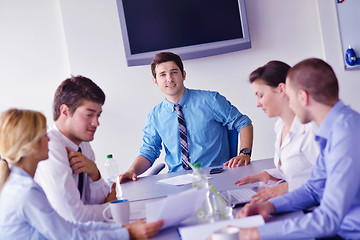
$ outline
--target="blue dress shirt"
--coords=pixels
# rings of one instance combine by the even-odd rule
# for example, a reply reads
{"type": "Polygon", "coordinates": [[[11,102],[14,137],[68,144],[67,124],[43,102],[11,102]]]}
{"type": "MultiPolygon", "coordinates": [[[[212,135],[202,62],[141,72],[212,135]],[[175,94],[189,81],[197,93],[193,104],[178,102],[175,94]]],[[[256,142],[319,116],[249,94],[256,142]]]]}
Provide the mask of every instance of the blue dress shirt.
{"type": "MultiPolygon", "coordinates": [[[[216,166],[220,165],[229,160],[229,146],[227,129],[231,130],[235,129],[239,132],[244,127],[252,123],[247,116],[242,114],[224,97],[217,92],[198,90],[193,90],[185,88],[184,94],[179,103],[182,107],[182,111],[185,119],[187,129],[188,149],[191,163],[200,163],[202,167],[216,166]]],[[[139,155],[143,156],[149,160],[153,164],[160,154],[163,145],[166,153],[165,160],[168,166],[170,172],[182,171],[181,156],[181,149],[177,113],[174,108],[174,104],[164,99],[161,103],[154,107],[147,117],[144,129],[143,143],[139,155]]]]}
{"type": "Polygon", "coordinates": [[[343,238],[348,239],[360,239],[360,149],[359,145],[360,139],[360,114],[353,110],[349,106],[345,106],[342,101],[338,101],[329,112],[322,123],[318,131],[315,139],[320,144],[320,153],[316,163],[313,167],[310,179],[301,187],[294,191],[269,201],[273,203],[277,213],[296,211],[320,205],[311,212],[297,218],[266,224],[258,228],[262,239],[292,239],[309,238],[339,235],[343,238]]]}
{"type": "Polygon", "coordinates": [[[5,184],[0,194],[0,240],[10,239],[14,240],[19,239],[34,239],[38,240],[47,239],[129,239],[129,235],[127,229],[123,228],[118,224],[112,224],[100,222],[74,223],[69,222],[60,217],[54,210],[49,203],[44,192],[38,184],[34,181],[30,175],[21,168],[12,165],[10,175],[5,184]]]}

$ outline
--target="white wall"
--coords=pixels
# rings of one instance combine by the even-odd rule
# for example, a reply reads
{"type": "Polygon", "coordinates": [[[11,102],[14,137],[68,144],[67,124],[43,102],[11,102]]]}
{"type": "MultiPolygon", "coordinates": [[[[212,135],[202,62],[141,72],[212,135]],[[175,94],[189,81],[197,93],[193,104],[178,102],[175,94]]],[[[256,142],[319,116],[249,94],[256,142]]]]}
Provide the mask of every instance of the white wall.
{"type": "MultiPolygon", "coordinates": [[[[101,170],[106,154],[113,153],[121,167],[120,171],[125,171],[131,164],[141,144],[142,132],[146,116],[152,107],[163,99],[163,95],[152,82],[149,66],[127,67],[117,12],[116,0],[36,0],[31,1],[19,0],[0,0],[0,111],[13,107],[23,107],[41,110],[51,121],[51,104],[53,93],[60,82],[70,75],[81,74],[91,78],[105,91],[107,98],[101,120],[101,125],[92,144],[101,170]]],[[[340,41],[337,37],[337,26],[334,2],[326,0],[298,0],[294,1],[280,0],[246,0],[252,43],[252,49],[223,55],[184,61],[187,74],[186,87],[217,90],[228,98],[241,112],[245,113],[253,120],[255,135],[253,160],[273,156],[274,135],[273,130],[274,119],[268,119],[263,112],[255,107],[255,98],[247,79],[250,72],[270,60],[276,59],[284,61],[292,65],[305,58],[312,57],[328,58],[339,78],[342,98],[359,110],[360,105],[357,99],[357,89],[360,71],[345,72],[341,67],[340,41]]]]}

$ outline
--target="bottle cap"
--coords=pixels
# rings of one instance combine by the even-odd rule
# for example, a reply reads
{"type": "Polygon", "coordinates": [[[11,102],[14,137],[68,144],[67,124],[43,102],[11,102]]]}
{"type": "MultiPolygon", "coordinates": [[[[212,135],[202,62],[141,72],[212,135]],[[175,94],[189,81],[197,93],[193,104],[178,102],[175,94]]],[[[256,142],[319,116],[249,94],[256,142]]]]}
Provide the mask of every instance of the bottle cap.
{"type": "Polygon", "coordinates": [[[107,154],[107,158],[113,158],[112,154],[109,154],[108,156],[107,154]]]}
{"type": "Polygon", "coordinates": [[[196,168],[200,168],[201,166],[201,164],[200,163],[196,163],[192,165],[196,168]]]}

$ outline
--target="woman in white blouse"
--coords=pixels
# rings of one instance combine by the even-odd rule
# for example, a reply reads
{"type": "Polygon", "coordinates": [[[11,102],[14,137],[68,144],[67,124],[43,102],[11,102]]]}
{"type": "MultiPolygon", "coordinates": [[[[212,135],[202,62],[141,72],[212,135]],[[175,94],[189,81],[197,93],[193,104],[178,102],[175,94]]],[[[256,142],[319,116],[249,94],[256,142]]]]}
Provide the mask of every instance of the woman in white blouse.
{"type": "Polygon", "coordinates": [[[257,69],[251,73],[249,79],[254,91],[256,98],[257,107],[261,107],[264,112],[270,117],[279,117],[275,125],[276,140],[275,145],[274,164],[276,168],[267,170],[260,173],[242,178],[236,181],[235,184],[240,185],[257,182],[261,182],[265,184],[271,185],[270,182],[275,182],[280,183],[273,186],[269,186],[264,189],[257,192],[253,197],[254,201],[261,202],[293,190],[299,187],[306,182],[309,177],[312,167],[316,160],[319,153],[319,147],[315,140],[316,127],[313,123],[301,124],[289,106],[288,98],[285,92],[286,87],[285,82],[287,73],[290,68],[288,64],[278,61],[270,61],[265,65],[257,69]]]}
{"type": "Polygon", "coordinates": [[[46,119],[41,113],[28,110],[10,109],[0,115],[0,156],[9,163],[10,169],[5,161],[0,159],[0,239],[126,239],[145,238],[153,236],[157,233],[163,224],[163,220],[151,223],[147,223],[141,220],[122,226],[119,224],[112,224],[101,222],[73,223],[65,220],[57,214],[48,201],[45,194],[42,189],[33,179],[37,166],[39,162],[48,158],[48,145],[49,139],[46,133],[46,119]]]}

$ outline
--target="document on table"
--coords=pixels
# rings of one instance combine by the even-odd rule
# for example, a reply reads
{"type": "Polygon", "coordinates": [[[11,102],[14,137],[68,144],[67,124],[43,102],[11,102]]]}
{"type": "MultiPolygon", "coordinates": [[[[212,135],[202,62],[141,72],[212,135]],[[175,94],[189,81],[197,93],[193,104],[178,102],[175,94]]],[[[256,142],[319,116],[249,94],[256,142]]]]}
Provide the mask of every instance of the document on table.
{"type": "Polygon", "coordinates": [[[166,221],[162,229],[179,224],[181,222],[194,214],[200,207],[206,197],[206,189],[199,189],[193,188],[175,195],[170,195],[166,198],[146,204],[146,221],[151,222],[163,219],[166,221]]]}
{"type": "Polygon", "coordinates": [[[213,223],[197,225],[193,226],[183,227],[178,228],[178,230],[182,240],[190,240],[195,239],[200,240],[204,240],[211,234],[217,230],[227,226],[235,226],[245,228],[254,227],[259,226],[265,224],[265,223],[261,215],[257,215],[241,219],[234,219],[221,221],[213,223]]]}
{"type": "MultiPolygon", "coordinates": [[[[195,179],[194,175],[192,174],[183,174],[185,175],[181,175],[173,177],[160,180],[157,182],[162,183],[169,184],[178,186],[183,185],[189,184],[193,182],[195,179]]],[[[210,179],[212,177],[207,177],[207,179],[210,179]]]]}

